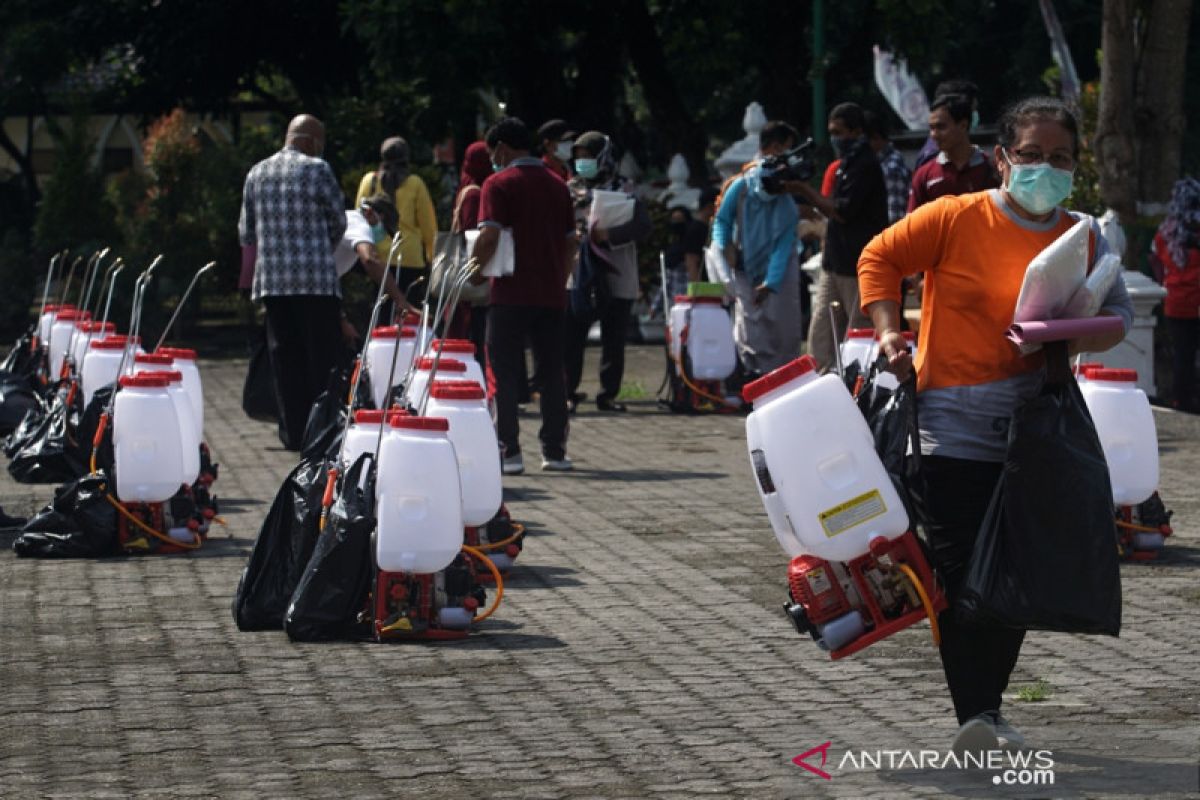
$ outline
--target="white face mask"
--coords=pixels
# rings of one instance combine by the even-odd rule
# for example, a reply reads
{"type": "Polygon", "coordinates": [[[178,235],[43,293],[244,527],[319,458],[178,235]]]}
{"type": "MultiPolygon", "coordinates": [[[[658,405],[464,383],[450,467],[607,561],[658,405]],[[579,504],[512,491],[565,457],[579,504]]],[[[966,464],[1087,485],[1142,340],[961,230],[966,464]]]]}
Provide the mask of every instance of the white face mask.
{"type": "Polygon", "coordinates": [[[554,155],[559,161],[566,162],[571,160],[572,150],[573,143],[570,141],[560,141],[556,146],[554,155]]]}

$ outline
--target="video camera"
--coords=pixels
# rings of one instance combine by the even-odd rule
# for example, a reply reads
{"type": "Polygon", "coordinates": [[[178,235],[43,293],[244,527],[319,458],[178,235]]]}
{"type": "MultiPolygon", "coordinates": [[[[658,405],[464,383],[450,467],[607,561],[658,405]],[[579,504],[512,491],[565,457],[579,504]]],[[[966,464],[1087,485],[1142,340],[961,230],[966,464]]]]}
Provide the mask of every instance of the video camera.
{"type": "Polygon", "coordinates": [[[814,140],[810,138],[791,150],[764,159],[760,165],[760,177],[763,188],[771,194],[778,194],[785,191],[784,185],[785,181],[808,181],[815,173],[815,165],[813,158],[814,140]]]}

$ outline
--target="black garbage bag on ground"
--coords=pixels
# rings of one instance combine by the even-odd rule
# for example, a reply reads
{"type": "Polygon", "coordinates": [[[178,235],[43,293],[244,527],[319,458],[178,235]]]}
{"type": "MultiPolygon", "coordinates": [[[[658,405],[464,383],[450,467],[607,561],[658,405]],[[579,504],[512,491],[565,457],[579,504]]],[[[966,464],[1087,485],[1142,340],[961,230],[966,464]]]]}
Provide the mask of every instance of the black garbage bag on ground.
{"type": "MultiPolygon", "coordinates": [[[[115,382],[97,389],[80,417],[75,436],[75,457],[81,463],[89,467],[97,429],[102,415],[109,406],[116,387],[115,382]]],[[[96,454],[96,467],[108,474],[113,474],[115,459],[112,442],[112,420],[109,419],[96,454]]]]}
{"type": "Polygon", "coordinates": [[[28,521],[13,544],[13,550],[21,557],[56,558],[92,558],[119,555],[117,511],[106,498],[108,479],[104,472],[96,472],[56,489],[54,501],[28,521]]]}
{"type": "Polygon", "coordinates": [[[960,617],[983,624],[1074,633],[1119,635],[1122,600],[1111,485],[1105,457],[1079,388],[1068,369],[1065,346],[1047,348],[1048,378],[1040,394],[1021,406],[1012,417],[1006,463],[978,537],[957,607],[960,617]]]}
{"type": "Polygon", "coordinates": [[[13,375],[23,377],[32,377],[38,370],[41,359],[41,350],[32,348],[33,329],[31,329],[17,339],[12,348],[0,364],[0,371],[13,375]]]}
{"type": "Polygon", "coordinates": [[[249,362],[242,392],[242,407],[247,416],[262,421],[276,421],[278,417],[278,410],[267,345],[265,328],[259,326],[251,335],[249,343],[249,362]]]}
{"type": "Polygon", "coordinates": [[[12,454],[8,468],[11,476],[20,483],[59,483],[73,481],[87,472],[83,460],[79,457],[80,447],[75,435],[75,429],[79,421],[78,396],[69,405],[63,392],[56,392],[43,418],[18,451],[12,454]]]}
{"type": "Polygon", "coordinates": [[[264,521],[237,588],[232,607],[234,619],[239,629],[246,631],[281,628],[292,595],[311,557],[318,533],[318,526],[329,465],[324,459],[304,459],[296,466],[283,482],[264,521]]]}
{"type": "Polygon", "coordinates": [[[40,414],[44,412],[44,404],[40,396],[35,390],[29,377],[4,372],[0,372],[0,436],[8,436],[18,427],[30,411],[40,414]]]}
{"type": "MultiPolygon", "coordinates": [[[[346,422],[346,403],[351,389],[351,372],[348,368],[336,367],[331,369],[326,389],[314,400],[306,424],[301,453],[303,459],[317,458],[332,454],[339,445],[346,422]]],[[[365,373],[359,380],[357,408],[374,408],[368,377],[365,373]]]]}
{"type": "Polygon", "coordinates": [[[369,626],[360,620],[370,588],[373,569],[371,537],[375,527],[373,455],[365,452],[346,472],[342,479],[338,494],[329,512],[325,528],[318,537],[315,549],[288,607],[284,628],[292,641],[319,641],[361,638],[369,634],[369,626]]]}

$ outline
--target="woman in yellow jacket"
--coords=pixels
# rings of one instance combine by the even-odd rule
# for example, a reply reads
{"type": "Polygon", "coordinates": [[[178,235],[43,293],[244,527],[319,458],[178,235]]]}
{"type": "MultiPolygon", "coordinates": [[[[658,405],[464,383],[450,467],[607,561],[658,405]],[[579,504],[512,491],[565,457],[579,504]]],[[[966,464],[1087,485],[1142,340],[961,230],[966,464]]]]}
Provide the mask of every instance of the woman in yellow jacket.
{"type": "MultiPolygon", "coordinates": [[[[390,137],[381,144],[381,163],[378,169],[362,176],[354,207],[360,207],[363,200],[381,192],[393,198],[399,217],[398,229],[403,238],[399,253],[401,270],[397,281],[402,291],[406,292],[412,283],[426,274],[433,257],[437,231],[437,222],[433,203],[427,187],[420,177],[409,172],[409,146],[402,137],[390,137]]],[[[387,262],[391,241],[385,239],[376,243],[381,261],[387,262]]],[[[410,301],[419,302],[420,298],[409,295],[410,301]]],[[[423,296],[423,290],[418,290],[417,294],[423,296]]]]}

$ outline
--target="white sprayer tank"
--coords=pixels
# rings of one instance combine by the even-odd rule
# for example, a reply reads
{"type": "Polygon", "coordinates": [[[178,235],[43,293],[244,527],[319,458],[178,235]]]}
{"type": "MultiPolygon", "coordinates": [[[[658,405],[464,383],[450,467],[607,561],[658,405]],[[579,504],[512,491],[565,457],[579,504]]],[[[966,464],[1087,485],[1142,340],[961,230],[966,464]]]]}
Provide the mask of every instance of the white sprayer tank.
{"type": "Polygon", "coordinates": [[[366,351],[365,360],[371,387],[373,400],[376,408],[384,408],[388,394],[388,375],[392,374],[392,386],[402,380],[412,360],[416,344],[416,332],[412,329],[394,325],[375,327],[366,351]],[[395,368],[393,373],[392,360],[395,352],[395,368]]]}
{"type": "Polygon", "coordinates": [[[500,453],[496,432],[486,402],[484,391],[474,384],[444,382],[435,380],[431,389],[430,398],[426,411],[431,417],[442,417],[449,421],[448,435],[454,447],[458,463],[462,494],[462,516],[464,525],[483,526],[497,514],[502,501],[500,453]]]}
{"type": "Polygon", "coordinates": [[[71,346],[71,358],[76,366],[77,375],[82,376],[82,370],[92,341],[104,338],[115,333],[115,324],[111,322],[88,321],[80,324],[71,346]]]}
{"type": "Polygon", "coordinates": [[[175,402],[169,394],[167,375],[142,374],[134,376],[123,376],[114,402],[113,429],[116,492],[119,499],[126,502],[162,502],[173,496],[184,483],[183,457],[175,402]]]}
{"type": "Polygon", "coordinates": [[[874,448],[871,432],[848,391],[836,375],[817,376],[815,361],[806,355],[745,386],[743,397],[755,407],[746,422],[747,442],[758,489],[778,541],[789,555],[811,554],[830,561],[847,561],[868,551],[870,541],[878,536],[893,540],[908,530],[908,515],[874,448]]]}
{"type": "Polygon", "coordinates": [[[42,346],[48,347],[51,329],[58,312],[68,310],[75,311],[75,306],[71,304],[47,304],[38,322],[38,337],[42,346]]]}
{"type": "Polygon", "coordinates": [[[163,375],[169,380],[168,393],[175,404],[183,461],[183,482],[190,485],[198,479],[200,468],[200,457],[199,453],[200,437],[196,430],[189,398],[183,384],[183,374],[178,370],[157,372],[138,373],[144,375],[163,375]]]}
{"type": "Polygon", "coordinates": [[[422,401],[432,373],[435,380],[466,380],[468,375],[466,363],[447,355],[440,357],[437,361],[437,373],[432,372],[435,361],[434,357],[423,357],[419,361],[411,379],[411,385],[406,392],[406,396],[408,404],[415,407],[422,401]]]}
{"type": "Polygon", "coordinates": [[[476,357],[476,350],[473,342],[461,339],[434,339],[431,354],[435,354],[440,350],[444,358],[449,357],[463,362],[466,367],[465,378],[477,382],[486,393],[486,379],[482,368],[476,357]]]}
{"type": "Polygon", "coordinates": [[[424,574],[436,573],[452,563],[463,543],[462,503],[458,464],[454,447],[447,435],[450,424],[444,418],[399,416],[390,420],[391,431],[384,437],[378,466],[376,511],[377,515],[376,562],[380,570],[424,574]]]}
{"type": "Polygon", "coordinates": [[[685,295],[676,295],[670,310],[668,319],[669,329],[669,353],[673,362],[677,362],[681,359],[682,350],[683,332],[687,325],[688,313],[691,309],[692,297],[685,295]]]}
{"type": "Polygon", "coordinates": [[[183,388],[187,394],[192,411],[195,428],[199,438],[203,441],[204,423],[204,407],[202,382],[197,363],[197,354],[194,349],[184,348],[162,347],[157,352],[170,356],[174,359],[174,367],[182,373],[183,379],[183,388]]]}
{"type": "Polygon", "coordinates": [[[848,368],[854,360],[859,362],[861,371],[865,374],[871,365],[877,348],[875,337],[875,330],[871,328],[852,328],[847,331],[845,340],[840,344],[840,354],[843,368],[848,368]]]}
{"type": "Polygon", "coordinates": [[[723,306],[721,297],[693,297],[687,318],[686,343],[691,377],[702,380],[723,380],[733,373],[737,363],[732,324],[729,314],[723,306]]]}
{"type": "Polygon", "coordinates": [[[84,361],[80,375],[80,381],[83,392],[85,408],[90,401],[97,390],[116,381],[123,352],[126,346],[126,336],[111,336],[104,339],[93,340],[89,343],[87,356],[84,361]]]}
{"type": "Polygon", "coordinates": [[[1086,380],[1080,387],[1097,432],[1108,465],[1115,505],[1136,505],[1148,499],[1158,487],[1159,463],[1156,428],[1150,404],[1144,392],[1136,386],[1137,372],[1131,369],[1090,368],[1087,372],[1086,380]]]}
{"type": "MultiPolygon", "coordinates": [[[[354,418],[347,431],[343,453],[343,468],[347,469],[354,464],[363,453],[375,453],[377,444],[382,446],[380,436],[386,414],[389,421],[394,417],[407,415],[408,412],[397,409],[387,410],[360,409],[355,411],[354,418]]],[[[385,429],[384,436],[388,435],[385,429]]]]}
{"type": "Polygon", "coordinates": [[[57,380],[61,372],[65,356],[79,322],[90,320],[90,314],[70,309],[58,311],[49,330],[48,358],[51,380],[57,380]]]}

